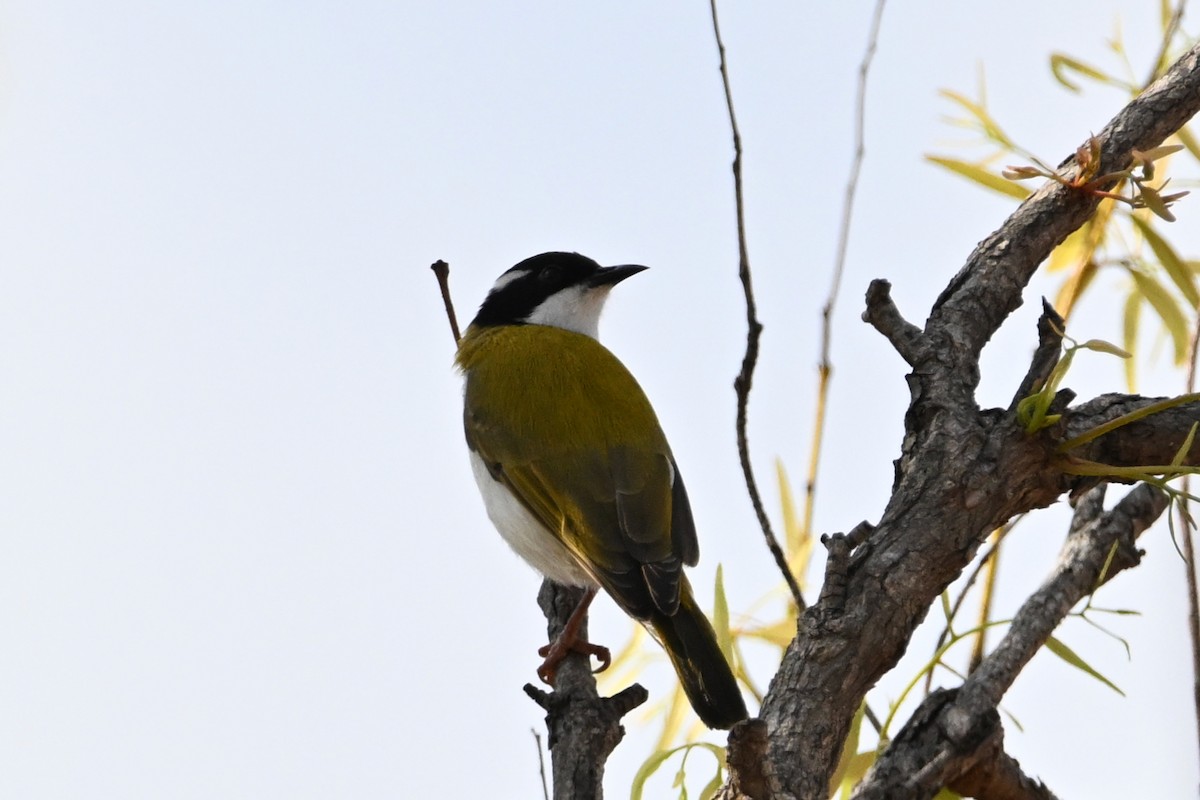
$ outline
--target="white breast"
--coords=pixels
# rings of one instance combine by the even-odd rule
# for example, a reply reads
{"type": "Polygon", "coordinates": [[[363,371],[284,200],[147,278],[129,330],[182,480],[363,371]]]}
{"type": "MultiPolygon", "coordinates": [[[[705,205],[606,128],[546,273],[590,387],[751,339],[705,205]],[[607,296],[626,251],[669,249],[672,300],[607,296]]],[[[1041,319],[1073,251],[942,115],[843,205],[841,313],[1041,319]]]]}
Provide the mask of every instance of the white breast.
{"type": "Polygon", "coordinates": [[[502,536],[517,554],[547,578],[564,585],[595,587],[596,583],[579,565],[575,558],[512,494],[504,484],[493,479],[482,459],[474,452],[470,452],[471,466],[489,517],[502,536]]]}

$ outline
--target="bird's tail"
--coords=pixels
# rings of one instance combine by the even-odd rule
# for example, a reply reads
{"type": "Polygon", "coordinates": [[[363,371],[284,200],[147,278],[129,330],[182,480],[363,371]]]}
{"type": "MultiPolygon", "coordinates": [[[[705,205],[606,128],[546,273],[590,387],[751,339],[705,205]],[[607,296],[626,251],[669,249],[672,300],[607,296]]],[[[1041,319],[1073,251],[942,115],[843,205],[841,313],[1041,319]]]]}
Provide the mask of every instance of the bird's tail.
{"type": "Polygon", "coordinates": [[[680,588],[681,593],[678,611],[672,616],[656,610],[647,622],[657,636],[669,656],[691,705],[703,722],[711,728],[727,729],[737,722],[747,718],[747,709],[730,666],[719,646],[712,626],[698,606],[685,578],[680,588]]]}

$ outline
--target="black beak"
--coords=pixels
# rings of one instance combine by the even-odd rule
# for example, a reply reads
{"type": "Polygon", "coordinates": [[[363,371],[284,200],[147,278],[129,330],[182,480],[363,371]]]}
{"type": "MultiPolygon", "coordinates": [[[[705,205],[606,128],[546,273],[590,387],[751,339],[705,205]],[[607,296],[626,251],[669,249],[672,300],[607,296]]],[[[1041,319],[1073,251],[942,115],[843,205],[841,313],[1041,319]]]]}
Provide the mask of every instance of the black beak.
{"type": "Polygon", "coordinates": [[[647,267],[640,265],[618,265],[620,266],[600,267],[588,280],[588,284],[592,287],[613,286],[629,277],[646,270],[647,267]]]}

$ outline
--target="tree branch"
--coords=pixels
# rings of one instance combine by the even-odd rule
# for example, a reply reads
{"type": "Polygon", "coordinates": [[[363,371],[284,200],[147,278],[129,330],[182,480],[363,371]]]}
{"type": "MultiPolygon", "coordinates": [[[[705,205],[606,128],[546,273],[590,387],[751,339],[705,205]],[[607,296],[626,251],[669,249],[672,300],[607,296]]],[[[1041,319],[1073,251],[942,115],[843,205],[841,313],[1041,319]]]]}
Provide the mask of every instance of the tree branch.
{"type": "MultiPolygon", "coordinates": [[[[619,720],[628,712],[645,702],[648,692],[638,684],[633,684],[610,698],[599,698],[588,656],[572,653],[558,667],[553,691],[548,693],[528,683],[524,688],[525,693],[547,712],[548,744],[551,754],[553,794],[554,800],[596,800],[603,796],[602,781],[606,760],[625,734],[619,720]]],[[[566,587],[544,580],[537,600],[546,616],[549,639],[554,642],[586,591],[577,587],[566,587]]],[[[586,640],[586,620],[578,633],[586,640]]]]}
{"type": "MultiPolygon", "coordinates": [[[[959,364],[974,364],[981,350],[1006,317],[1020,306],[1022,291],[1037,268],[1050,252],[1093,214],[1101,199],[1096,193],[1067,187],[1051,180],[1025,200],[1001,228],[979,244],[966,263],[936,301],[925,331],[942,333],[959,364]]],[[[1101,146],[1100,175],[1122,170],[1130,166],[1133,149],[1145,151],[1159,145],[1200,110],[1200,42],[1195,45],[1160,78],[1127,105],[1098,135],[1101,146]]],[[[1073,156],[1060,165],[1060,173],[1069,176],[1079,171],[1073,156]]]]}
{"type": "MultiPolygon", "coordinates": [[[[1030,436],[1009,410],[979,410],[974,396],[982,347],[1019,303],[1028,279],[1053,248],[1089,217],[1099,200],[1094,194],[1051,182],[1027,199],[997,231],[982,242],[938,299],[922,332],[901,318],[881,281],[872,285],[866,316],[914,368],[908,379],[911,397],[892,495],[875,528],[850,557],[843,608],[834,610],[821,602],[804,613],[760,711],[771,730],[770,756],[783,786],[800,798],[823,798],[852,719],[865,694],[900,658],[910,637],[939,593],[963,571],[989,533],[1017,514],[1047,506],[1082,482],[1066,472],[1055,447],[1075,430],[1082,431],[1116,406],[1149,402],[1142,398],[1103,397],[1068,411],[1060,425],[1030,436]]],[[[1142,95],[1130,102],[1100,134],[1103,172],[1120,169],[1129,164],[1131,150],[1153,148],[1200,110],[1200,48],[1198,44],[1142,95]]],[[[1155,432],[1184,430],[1183,415],[1197,411],[1188,407],[1140,421],[1086,444],[1086,456],[1107,463],[1170,463],[1170,444],[1138,438],[1137,425],[1155,432]]]]}
{"type": "Polygon", "coordinates": [[[1136,538],[1158,518],[1168,505],[1165,493],[1144,483],[1133,490],[1108,513],[1103,510],[1104,485],[1092,489],[1077,503],[1075,516],[1058,564],[1042,586],[1024,602],[1001,641],[958,690],[929,696],[855,791],[856,800],[875,798],[930,798],[943,786],[953,785],[978,767],[981,749],[1000,733],[997,706],[1013,682],[1067,614],[1083,598],[1123,570],[1138,563],[1140,556],[1134,545],[1136,538]]]}

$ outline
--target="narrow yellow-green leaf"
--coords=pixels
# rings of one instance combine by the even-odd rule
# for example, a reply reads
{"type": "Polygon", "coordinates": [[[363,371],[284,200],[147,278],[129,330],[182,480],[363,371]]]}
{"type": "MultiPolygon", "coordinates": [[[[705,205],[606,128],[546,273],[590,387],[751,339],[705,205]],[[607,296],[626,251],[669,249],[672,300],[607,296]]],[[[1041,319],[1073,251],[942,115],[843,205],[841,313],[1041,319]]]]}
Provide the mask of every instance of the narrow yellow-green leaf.
{"type": "Polygon", "coordinates": [[[877,754],[876,750],[872,750],[854,754],[848,761],[840,781],[840,792],[839,797],[843,800],[848,800],[852,795],[854,789],[877,759],[877,754]]]}
{"type": "Polygon", "coordinates": [[[789,566],[801,587],[805,586],[805,577],[812,554],[814,541],[810,531],[806,531],[797,510],[789,479],[782,460],[776,458],[776,472],[783,522],[787,560],[789,566]]]}
{"type": "Polygon", "coordinates": [[[1096,679],[1123,696],[1126,694],[1113,683],[1093,668],[1069,647],[1051,635],[1047,640],[1045,644],[1046,649],[1053,653],[1066,662],[1096,679]]]}
{"type": "Polygon", "coordinates": [[[1200,305],[1200,294],[1197,290],[1194,277],[1188,267],[1171,246],[1151,225],[1133,214],[1131,218],[1164,269],[1188,302],[1191,307],[1195,308],[1200,305]]]}
{"type": "Polygon", "coordinates": [[[1098,352],[1110,354],[1124,359],[1128,359],[1132,357],[1130,353],[1114,344],[1101,339],[1090,339],[1079,345],[1080,348],[1087,349],[1098,352]]]}
{"type": "Polygon", "coordinates": [[[1173,222],[1177,219],[1170,210],[1167,203],[1161,196],[1157,190],[1145,185],[1139,185],[1138,198],[1144,203],[1145,207],[1157,216],[1169,222],[1173,222]]]}
{"type": "Polygon", "coordinates": [[[1137,270],[1130,270],[1138,289],[1159,316],[1173,343],[1176,364],[1182,364],[1186,358],[1189,346],[1189,337],[1190,331],[1186,319],[1177,302],[1162,285],[1137,270]]]}
{"type": "Polygon", "coordinates": [[[983,104],[972,101],[965,96],[952,90],[942,89],[939,94],[964,108],[969,113],[974,117],[987,136],[998,143],[1011,146],[1011,141],[987,111],[983,104]]]}
{"type": "Polygon", "coordinates": [[[1073,275],[1064,283],[1055,299],[1055,308],[1065,319],[1069,319],[1074,307],[1093,281],[1099,271],[1095,261],[1091,257],[1094,253],[1094,247],[1089,252],[1088,259],[1079,265],[1073,275]]]}
{"type": "Polygon", "coordinates": [[[851,727],[841,749],[837,765],[830,779],[828,792],[831,796],[837,791],[839,786],[844,786],[844,776],[850,762],[858,751],[858,746],[861,733],[862,721],[865,715],[866,704],[865,700],[860,702],[860,706],[852,719],[851,727]]]}
{"type": "Polygon", "coordinates": [[[669,700],[665,705],[666,711],[663,726],[656,744],[656,749],[663,750],[676,740],[686,721],[691,708],[681,685],[677,682],[669,700]]]}
{"type": "Polygon", "coordinates": [[[646,782],[662,765],[665,761],[677,752],[679,748],[667,750],[661,750],[651,754],[636,772],[631,787],[631,800],[641,800],[646,782]]]}
{"type": "Polygon", "coordinates": [[[1171,466],[1180,466],[1191,450],[1194,439],[1197,431],[1197,427],[1200,423],[1194,423],[1190,429],[1188,435],[1172,460],[1171,466]]]}
{"type": "Polygon", "coordinates": [[[1091,78],[1101,83],[1116,85],[1125,85],[1103,72],[1074,58],[1061,53],[1052,53],[1050,59],[1051,71],[1058,82],[1068,89],[1077,93],[1081,92],[1081,87],[1066,77],[1067,70],[1091,78]]]}
{"type": "Polygon", "coordinates": [[[760,627],[744,629],[742,635],[746,637],[757,638],[782,648],[786,648],[795,637],[797,632],[796,622],[794,618],[784,618],[774,623],[760,627]]]}
{"type": "MultiPolygon", "coordinates": [[[[1126,298],[1123,315],[1123,343],[1126,350],[1131,353],[1136,352],[1140,315],[1143,299],[1141,294],[1137,291],[1131,291],[1126,298]]],[[[1136,391],[1137,364],[1134,358],[1126,359],[1124,364],[1127,387],[1130,392],[1136,391]]]]}
{"type": "Polygon", "coordinates": [[[1023,200],[1030,194],[1030,190],[985,169],[977,165],[955,159],[926,155],[926,159],[976,183],[992,190],[1008,196],[1023,200]]]}
{"type": "Polygon", "coordinates": [[[1177,131],[1175,135],[1194,158],[1200,161],[1200,144],[1187,126],[1177,131]]]}
{"type": "Polygon", "coordinates": [[[1184,149],[1184,146],[1180,144],[1171,144],[1169,145],[1160,145],[1145,151],[1134,150],[1134,155],[1139,159],[1145,162],[1155,162],[1184,149]]]}
{"type": "Polygon", "coordinates": [[[718,771],[709,783],[705,785],[698,796],[700,800],[712,800],[716,795],[718,791],[722,788],[724,781],[722,773],[718,771]]]}
{"type": "Polygon", "coordinates": [[[1048,272],[1056,272],[1078,263],[1084,260],[1083,255],[1086,243],[1088,225],[1086,224],[1073,232],[1057,247],[1051,253],[1047,261],[1046,268],[1048,272]]]}
{"type": "Polygon", "coordinates": [[[733,653],[729,611],[726,595],[723,584],[723,566],[718,563],[715,577],[714,600],[712,623],[718,643],[728,662],[733,664],[733,653]]]}

